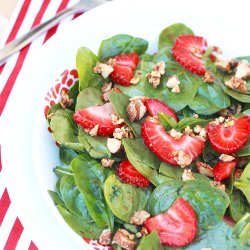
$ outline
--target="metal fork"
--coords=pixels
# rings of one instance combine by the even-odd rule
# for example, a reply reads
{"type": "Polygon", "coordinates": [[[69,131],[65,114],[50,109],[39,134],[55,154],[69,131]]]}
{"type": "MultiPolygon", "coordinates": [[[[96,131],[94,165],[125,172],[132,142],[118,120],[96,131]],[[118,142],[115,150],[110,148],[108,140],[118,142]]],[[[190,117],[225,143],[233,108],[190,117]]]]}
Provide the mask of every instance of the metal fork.
{"type": "Polygon", "coordinates": [[[54,17],[39,25],[34,28],[33,28],[28,32],[20,37],[9,43],[3,48],[0,51],[0,65],[1,65],[5,62],[7,58],[24,47],[30,43],[37,37],[54,26],[67,16],[81,11],[85,12],[93,8],[112,0],[80,0],[79,2],[72,6],[59,13],[54,17]]]}

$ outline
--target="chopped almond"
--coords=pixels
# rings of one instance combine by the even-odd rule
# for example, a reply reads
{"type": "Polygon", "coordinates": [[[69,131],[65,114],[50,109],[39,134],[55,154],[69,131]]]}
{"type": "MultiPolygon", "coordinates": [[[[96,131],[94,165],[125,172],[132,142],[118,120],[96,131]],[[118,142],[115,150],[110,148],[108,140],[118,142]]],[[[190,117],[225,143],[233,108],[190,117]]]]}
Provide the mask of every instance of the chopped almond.
{"type": "Polygon", "coordinates": [[[225,162],[229,162],[234,160],[236,158],[230,155],[225,154],[221,154],[219,158],[221,161],[225,162]]]}
{"type": "Polygon", "coordinates": [[[131,101],[130,102],[127,108],[127,113],[130,121],[133,122],[135,120],[139,120],[145,115],[147,110],[146,107],[140,99],[136,99],[131,101]]]}
{"type": "Polygon", "coordinates": [[[123,229],[118,229],[118,230],[115,234],[112,242],[113,244],[115,243],[117,244],[124,249],[129,250],[134,250],[136,245],[136,242],[132,239],[130,239],[130,235],[129,232],[123,229]]]}
{"type": "Polygon", "coordinates": [[[209,71],[207,71],[204,76],[203,79],[204,82],[207,83],[213,83],[215,81],[215,77],[213,73],[209,71]]]}
{"type": "Polygon", "coordinates": [[[178,85],[180,84],[180,82],[177,76],[176,75],[172,75],[174,76],[169,77],[168,81],[166,82],[166,86],[171,89],[174,90],[172,89],[178,90],[176,89],[180,89],[178,85]]]}
{"type": "Polygon", "coordinates": [[[153,88],[157,88],[157,87],[160,83],[161,76],[160,72],[154,71],[151,72],[147,74],[147,79],[148,77],[149,83],[151,83],[153,87],[153,88]]]}
{"type": "Polygon", "coordinates": [[[102,245],[105,246],[110,244],[111,242],[111,237],[112,233],[110,229],[107,229],[103,230],[99,238],[99,242],[101,246],[102,245]]]}
{"type": "Polygon", "coordinates": [[[107,143],[107,147],[111,153],[117,153],[120,149],[122,145],[120,140],[113,138],[108,138],[107,143]]]}
{"type": "Polygon", "coordinates": [[[131,218],[130,219],[130,223],[133,224],[138,225],[142,225],[146,220],[147,219],[151,216],[150,215],[147,211],[143,210],[141,211],[135,212],[131,218]]]}
{"type": "Polygon", "coordinates": [[[102,75],[104,79],[105,78],[106,79],[114,70],[115,69],[111,66],[107,64],[103,63],[101,63],[97,62],[97,63],[93,70],[95,72],[93,73],[98,73],[102,75]]]}
{"type": "Polygon", "coordinates": [[[73,99],[69,99],[69,97],[67,93],[63,90],[62,89],[61,95],[61,99],[60,103],[62,107],[62,108],[66,109],[65,108],[73,104],[74,100],[73,102],[73,99]]]}
{"type": "Polygon", "coordinates": [[[211,185],[215,187],[224,191],[225,191],[226,187],[223,183],[222,185],[221,182],[217,181],[210,181],[211,185]]]}
{"type": "Polygon", "coordinates": [[[236,77],[232,77],[232,78],[224,83],[226,86],[232,89],[236,89],[240,91],[245,92],[247,91],[246,85],[246,81],[240,78],[236,77]]]}
{"type": "Polygon", "coordinates": [[[213,174],[213,170],[208,164],[201,162],[197,162],[196,165],[198,170],[200,174],[210,177],[211,177],[215,176],[213,174]]]}
{"type": "Polygon", "coordinates": [[[105,93],[110,91],[112,87],[112,82],[108,82],[110,83],[105,83],[102,87],[102,92],[105,93]]]}
{"type": "Polygon", "coordinates": [[[176,129],[172,129],[168,132],[171,137],[175,139],[180,139],[181,138],[183,134],[175,130],[176,129]]]}
{"type": "Polygon", "coordinates": [[[235,77],[238,78],[244,79],[250,77],[250,65],[246,60],[242,60],[238,65],[236,69],[236,72],[235,77]]]}
{"type": "Polygon", "coordinates": [[[117,115],[112,114],[110,115],[112,123],[115,125],[119,125],[123,123],[124,123],[124,119],[119,118],[117,115]]]}
{"type": "Polygon", "coordinates": [[[192,135],[193,134],[193,130],[189,127],[191,126],[187,126],[184,131],[184,133],[188,135],[192,135]]]}
{"type": "Polygon", "coordinates": [[[165,62],[163,61],[158,62],[154,67],[154,69],[157,73],[158,72],[162,75],[166,74],[165,73],[165,62]]]}
{"type": "Polygon", "coordinates": [[[133,78],[130,80],[130,82],[133,86],[134,85],[138,84],[140,82],[141,78],[140,76],[137,76],[133,78]]]}
{"type": "Polygon", "coordinates": [[[179,165],[182,167],[185,167],[190,165],[193,159],[182,150],[178,150],[180,151],[176,151],[172,152],[172,153],[174,157],[174,159],[177,163],[179,165]]]}
{"type": "Polygon", "coordinates": [[[97,132],[98,132],[99,125],[95,125],[94,128],[90,129],[91,130],[87,133],[91,136],[97,136],[97,132]]]}
{"type": "Polygon", "coordinates": [[[195,178],[193,175],[192,171],[189,169],[190,170],[184,169],[182,176],[182,179],[183,181],[194,180],[195,178]]]}
{"type": "Polygon", "coordinates": [[[103,167],[110,167],[111,168],[114,162],[114,160],[107,158],[105,158],[101,160],[101,163],[103,167]]]}

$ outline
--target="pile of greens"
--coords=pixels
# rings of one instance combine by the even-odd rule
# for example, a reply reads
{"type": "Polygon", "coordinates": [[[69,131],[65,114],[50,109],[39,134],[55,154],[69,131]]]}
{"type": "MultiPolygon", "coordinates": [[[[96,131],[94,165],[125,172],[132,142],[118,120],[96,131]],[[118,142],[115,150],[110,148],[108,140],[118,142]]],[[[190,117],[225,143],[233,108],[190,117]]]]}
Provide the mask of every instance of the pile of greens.
{"type": "MultiPolygon", "coordinates": [[[[198,235],[193,243],[184,249],[194,249],[210,248],[214,250],[233,249],[250,249],[250,164],[244,163],[241,167],[243,173],[239,179],[235,180],[234,173],[226,182],[226,191],[220,190],[212,186],[208,177],[195,173],[195,180],[182,181],[183,169],[171,166],[160,161],[144,144],[140,134],[140,122],[130,123],[126,111],[131,96],[145,96],[158,99],[164,102],[176,111],[180,120],[177,124],[164,115],[160,116],[161,123],[168,129],[172,127],[182,132],[186,126],[205,125],[212,119],[218,116],[217,112],[233,104],[242,106],[244,114],[250,115],[250,93],[240,93],[228,88],[223,84],[224,80],[228,75],[217,70],[208,58],[204,56],[205,65],[216,75],[216,81],[212,84],[205,83],[200,76],[191,73],[178,64],[172,57],[171,50],[176,37],[186,34],[194,34],[191,29],[182,24],[173,24],[162,31],[159,38],[158,51],[152,55],[146,53],[148,42],[143,39],[125,35],[118,35],[102,41],[97,55],[87,48],[79,48],[76,57],[76,65],[80,80],[68,92],[69,98],[73,99],[74,103],[64,110],[59,103],[50,108],[49,114],[54,114],[48,120],[54,140],[59,144],[61,165],[54,168],[54,173],[59,177],[54,190],[49,192],[59,212],[71,228],[83,238],[98,239],[103,230],[109,228],[114,233],[120,228],[124,228],[133,233],[140,231],[139,227],[128,223],[135,211],[145,210],[154,215],[167,211],[178,197],[182,197],[191,204],[197,214],[199,230],[198,235]],[[141,77],[139,84],[126,87],[115,85],[122,93],[111,92],[109,96],[110,101],[117,115],[124,120],[133,129],[135,139],[123,139],[124,151],[114,155],[110,153],[107,147],[107,137],[91,136],[73,121],[73,115],[75,111],[97,105],[103,105],[101,86],[109,80],[93,72],[93,68],[96,64],[116,55],[135,52],[141,57],[136,74],[140,71],[141,77]],[[126,157],[137,170],[150,180],[151,184],[149,188],[140,188],[121,182],[115,172],[115,166],[126,157]],[[166,65],[165,73],[158,88],[153,88],[146,76],[159,61],[164,61],[166,65]],[[171,75],[177,75],[180,81],[181,93],[175,94],[165,87],[164,83],[171,75]],[[104,158],[110,158],[116,161],[113,168],[104,168],[99,161],[104,158]],[[237,222],[232,228],[222,220],[225,214],[237,222]],[[200,118],[193,118],[193,113],[198,113],[200,118]]],[[[160,245],[157,233],[153,232],[137,241],[137,249],[173,249],[170,247],[164,247],[160,245]]],[[[214,165],[218,160],[219,155],[208,144],[199,160],[214,165]]],[[[250,139],[247,144],[236,155],[242,159],[250,156],[250,139]]],[[[194,164],[190,166],[193,172],[197,172],[194,164]]],[[[121,249],[118,245],[113,245],[114,249],[121,249]]],[[[250,57],[243,58],[250,61],[250,57]]],[[[250,80],[246,83],[249,87],[250,80]]]]}

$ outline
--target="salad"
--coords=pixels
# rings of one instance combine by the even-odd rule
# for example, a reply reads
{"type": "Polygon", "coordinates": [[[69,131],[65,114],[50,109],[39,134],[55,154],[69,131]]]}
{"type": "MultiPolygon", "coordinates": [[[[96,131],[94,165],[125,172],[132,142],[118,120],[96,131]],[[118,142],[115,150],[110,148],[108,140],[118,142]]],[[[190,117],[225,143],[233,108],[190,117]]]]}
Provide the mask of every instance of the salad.
{"type": "Polygon", "coordinates": [[[137,250],[180,249],[218,250],[229,249],[250,249],[250,243],[250,60],[250,56],[231,59],[223,58],[220,49],[216,46],[210,46],[204,38],[195,35],[192,30],[183,24],[178,23],[165,28],[159,35],[158,51],[153,54],[147,54],[148,41],[128,35],[120,34],[102,41],[97,56],[87,47],[78,48],[76,59],[76,66],[79,79],[67,92],[62,92],[61,101],[50,108],[47,118],[53,138],[59,147],[61,165],[54,168],[54,173],[59,177],[54,190],[49,193],[61,215],[71,228],[83,238],[98,240],[99,244],[117,249],[137,250]]]}

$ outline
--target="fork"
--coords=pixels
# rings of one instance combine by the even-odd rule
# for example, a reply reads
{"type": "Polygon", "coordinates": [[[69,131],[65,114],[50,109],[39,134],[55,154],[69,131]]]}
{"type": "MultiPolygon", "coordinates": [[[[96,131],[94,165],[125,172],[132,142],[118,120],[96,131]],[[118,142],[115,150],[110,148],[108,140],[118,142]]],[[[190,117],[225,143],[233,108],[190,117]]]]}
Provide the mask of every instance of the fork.
{"type": "Polygon", "coordinates": [[[41,24],[33,28],[28,32],[20,37],[9,43],[3,48],[0,51],[0,66],[6,61],[8,57],[20,50],[24,47],[30,43],[37,37],[54,26],[67,16],[75,13],[77,12],[86,11],[112,0],[80,0],[80,1],[70,7],[59,13],[52,18],[41,24]]]}

